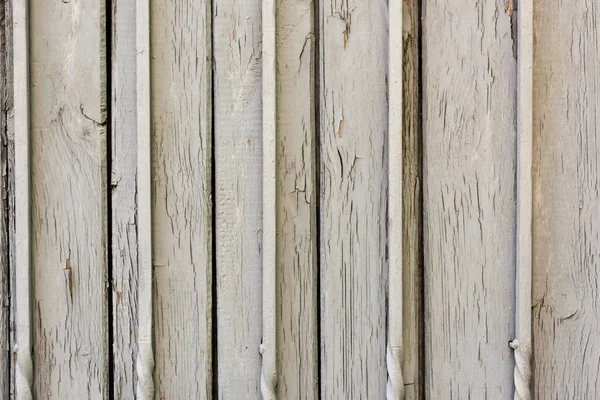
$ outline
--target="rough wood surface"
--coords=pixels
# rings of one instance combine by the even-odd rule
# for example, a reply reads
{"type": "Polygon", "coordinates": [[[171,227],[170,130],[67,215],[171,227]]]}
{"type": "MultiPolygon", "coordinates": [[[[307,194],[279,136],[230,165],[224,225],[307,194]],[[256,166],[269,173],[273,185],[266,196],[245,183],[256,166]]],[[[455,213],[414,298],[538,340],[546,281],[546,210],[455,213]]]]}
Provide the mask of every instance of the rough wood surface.
{"type": "Polygon", "coordinates": [[[386,297],[387,275],[386,246],[387,162],[386,158],[387,116],[387,7],[384,3],[364,0],[344,1],[328,0],[320,3],[320,133],[320,200],[321,348],[321,393],[324,398],[384,398],[386,391],[386,297]]]}
{"type": "Polygon", "coordinates": [[[241,2],[233,0],[214,0],[214,42],[215,84],[214,91],[215,105],[214,117],[215,131],[216,207],[217,287],[218,327],[218,398],[260,398],[261,357],[259,353],[262,331],[262,141],[261,18],[261,0],[241,2]]]}
{"type": "Polygon", "coordinates": [[[107,200],[106,157],[106,106],[105,3],[88,0],[65,2],[52,2],[33,0],[30,5],[31,109],[32,197],[32,266],[34,273],[34,293],[33,306],[34,336],[35,394],[45,398],[108,398],[108,353],[107,332],[109,328],[107,301],[107,257],[106,206],[107,200]]]}
{"type": "Polygon", "coordinates": [[[136,163],[137,159],[136,122],[136,25],[132,23],[136,17],[135,0],[114,0],[112,11],[112,77],[111,150],[111,176],[112,216],[112,241],[111,246],[112,268],[112,286],[113,340],[112,347],[114,362],[112,382],[116,399],[134,399],[136,379],[134,362],[137,358],[138,310],[137,298],[138,276],[136,194],[136,163]]]}
{"type": "Polygon", "coordinates": [[[403,371],[405,390],[404,396],[408,400],[424,398],[423,389],[423,318],[422,279],[423,275],[422,214],[422,149],[420,81],[420,56],[419,52],[421,11],[419,1],[403,1],[403,33],[404,43],[403,66],[403,175],[403,228],[403,323],[404,362],[403,371]]]}
{"type": "Polygon", "coordinates": [[[188,0],[152,0],[150,5],[151,13],[151,80],[153,145],[153,223],[154,291],[155,391],[157,399],[194,398],[209,398],[212,388],[212,282],[212,268],[211,135],[211,20],[211,3],[188,0]]]}
{"type": "Polygon", "coordinates": [[[278,341],[278,399],[318,399],[318,368],[317,303],[318,299],[316,238],[317,234],[316,216],[317,208],[316,177],[316,150],[315,57],[316,39],[314,27],[315,5],[313,1],[285,0],[277,5],[277,126],[278,178],[277,182],[278,210],[278,341]]]}
{"type": "Polygon", "coordinates": [[[597,339],[598,314],[598,252],[600,248],[599,200],[598,191],[600,142],[598,138],[598,88],[600,84],[598,42],[600,10],[592,0],[566,2],[534,1],[535,46],[534,67],[534,210],[534,291],[533,326],[535,365],[535,394],[537,399],[554,398],[600,398],[600,382],[598,378],[598,361],[600,357],[600,344],[597,339]]]}
{"type": "Polygon", "coordinates": [[[505,13],[506,2],[502,0],[465,1],[459,0],[434,0],[424,5],[423,36],[424,234],[425,264],[425,398],[509,398],[513,392],[513,356],[508,344],[514,334],[515,276],[515,197],[516,137],[515,131],[516,67],[511,36],[511,17],[505,13]]]}

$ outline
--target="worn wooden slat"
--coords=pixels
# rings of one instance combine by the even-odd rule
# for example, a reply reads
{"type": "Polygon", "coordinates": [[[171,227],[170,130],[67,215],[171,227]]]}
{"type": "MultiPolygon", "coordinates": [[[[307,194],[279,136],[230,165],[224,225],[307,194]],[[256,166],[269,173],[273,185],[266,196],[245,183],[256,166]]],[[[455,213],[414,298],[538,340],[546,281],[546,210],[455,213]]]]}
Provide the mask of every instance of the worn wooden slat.
{"type": "Polygon", "coordinates": [[[209,398],[212,390],[212,301],[212,261],[211,140],[212,121],[211,66],[211,3],[188,0],[152,0],[150,4],[151,16],[151,98],[153,204],[152,224],[154,275],[154,292],[155,388],[156,398],[209,398]]]}
{"type": "Polygon", "coordinates": [[[320,195],[321,351],[321,393],[324,398],[384,398],[386,391],[386,296],[387,276],[386,247],[387,161],[385,157],[387,130],[387,84],[386,79],[388,46],[387,7],[384,3],[364,0],[345,1],[327,0],[320,3],[320,181],[320,195]]]}
{"type": "MultiPolygon", "coordinates": [[[[107,200],[106,155],[106,86],[105,3],[89,0],[66,2],[52,2],[32,0],[30,8],[31,103],[32,207],[32,265],[34,276],[33,314],[34,330],[35,394],[47,398],[82,398],[99,399],[108,397],[108,311],[106,206],[107,200]]],[[[26,295],[17,293],[18,305],[26,295]]],[[[22,219],[17,212],[17,227],[22,219]]],[[[15,111],[25,106],[15,104],[15,111]]]]}
{"type": "Polygon", "coordinates": [[[30,116],[29,35],[29,9],[28,2],[24,0],[16,0],[13,4],[13,48],[17,50],[13,58],[14,98],[14,199],[14,249],[15,253],[13,260],[15,277],[14,292],[15,296],[14,305],[15,341],[14,356],[16,360],[14,377],[15,381],[14,391],[16,400],[32,400],[33,384],[31,281],[31,167],[30,163],[31,145],[30,116]]]}
{"type": "Polygon", "coordinates": [[[137,163],[136,116],[136,24],[131,22],[136,20],[136,0],[113,0],[112,13],[112,57],[111,72],[112,76],[111,111],[111,176],[112,216],[112,240],[111,245],[113,298],[112,302],[114,367],[112,381],[116,399],[134,399],[136,379],[134,359],[137,360],[138,312],[137,290],[139,281],[138,268],[138,219],[136,211],[136,167],[137,163]]]}
{"type": "Polygon", "coordinates": [[[215,110],[214,115],[215,133],[216,225],[217,296],[218,389],[218,398],[260,398],[261,357],[258,350],[261,343],[262,327],[262,121],[261,39],[261,0],[240,2],[233,0],[215,0],[213,9],[214,15],[214,86],[215,110]]]}
{"type": "Polygon", "coordinates": [[[600,344],[597,339],[597,327],[600,320],[598,285],[599,276],[598,252],[600,248],[600,227],[598,223],[600,201],[598,188],[600,143],[598,139],[599,113],[600,56],[597,49],[599,45],[600,10],[593,0],[580,0],[568,2],[534,1],[535,42],[533,127],[534,137],[534,205],[533,209],[534,231],[534,286],[533,331],[536,398],[599,398],[598,361],[600,357],[600,344]]]}
{"type": "Polygon", "coordinates": [[[318,337],[317,290],[316,157],[315,53],[316,41],[314,21],[315,15],[315,5],[313,1],[286,0],[277,3],[276,31],[277,83],[277,228],[278,320],[277,341],[278,375],[277,393],[279,399],[318,399],[318,337]]]}
{"type": "Polygon", "coordinates": [[[425,398],[509,398],[513,392],[513,357],[508,343],[514,333],[515,232],[516,104],[516,63],[511,35],[511,17],[505,13],[506,2],[502,0],[465,1],[459,0],[429,1],[424,9],[423,34],[424,227],[425,269],[424,273],[425,307],[425,398]]]}
{"type": "MultiPolygon", "coordinates": [[[[420,1],[403,1],[403,92],[402,101],[403,115],[402,119],[403,155],[402,174],[403,186],[402,249],[403,279],[403,333],[404,355],[403,373],[405,389],[404,395],[407,400],[424,398],[423,389],[423,301],[422,297],[423,277],[422,196],[422,152],[420,59],[420,32],[421,16],[420,1]]],[[[390,246],[396,245],[389,239],[390,246]]]]}

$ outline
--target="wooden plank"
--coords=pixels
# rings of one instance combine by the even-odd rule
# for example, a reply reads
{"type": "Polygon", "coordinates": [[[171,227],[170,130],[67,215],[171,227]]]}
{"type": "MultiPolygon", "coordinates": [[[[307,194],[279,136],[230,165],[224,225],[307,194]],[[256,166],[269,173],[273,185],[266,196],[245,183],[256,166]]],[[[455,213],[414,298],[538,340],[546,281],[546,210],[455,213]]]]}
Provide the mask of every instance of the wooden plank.
{"type": "Polygon", "coordinates": [[[517,131],[518,135],[517,152],[517,230],[516,251],[517,271],[516,275],[515,338],[510,344],[515,351],[515,367],[514,371],[515,399],[531,399],[531,392],[532,320],[531,316],[532,298],[532,209],[533,202],[532,193],[532,161],[533,77],[532,73],[533,61],[533,0],[521,0],[518,5],[518,28],[517,117],[517,131]]]}
{"type": "MultiPolygon", "coordinates": [[[[423,300],[422,296],[423,280],[422,185],[422,135],[421,126],[420,37],[421,13],[420,2],[405,2],[403,9],[403,99],[403,115],[402,119],[403,155],[402,175],[403,185],[402,247],[403,267],[403,331],[404,359],[403,372],[405,391],[404,395],[407,400],[424,398],[423,389],[424,378],[422,373],[423,363],[423,300]]],[[[394,242],[389,239],[389,243],[393,246],[394,242]]]]}
{"type": "Polygon", "coordinates": [[[13,58],[14,100],[14,196],[14,248],[15,254],[13,259],[15,276],[14,292],[15,296],[14,305],[15,340],[14,357],[16,359],[14,379],[14,393],[17,400],[28,400],[33,398],[32,322],[31,287],[32,276],[31,265],[31,169],[30,88],[29,5],[25,0],[17,0],[13,5],[13,48],[17,50],[13,58]]]}
{"type": "Polygon", "coordinates": [[[388,46],[387,9],[383,4],[364,0],[345,1],[329,0],[321,3],[319,12],[320,26],[320,201],[321,341],[321,393],[324,398],[384,398],[386,391],[386,297],[387,275],[386,249],[387,161],[385,156],[387,127],[387,84],[386,79],[388,46]]]}
{"type": "Polygon", "coordinates": [[[315,63],[316,59],[315,6],[314,1],[284,0],[277,3],[277,41],[276,45],[277,69],[277,200],[278,245],[277,249],[278,297],[279,307],[277,339],[278,374],[277,394],[279,399],[318,399],[318,342],[317,229],[316,142],[315,63]]]}
{"type": "Polygon", "coordinates": [[[514,333],[515,281],[515,197],[516,139],[515,131],[516,67],[511,36],[511,17],[505,13],[505,0],[461,1],[430,1],[424,9],[423,34],[423,92],[424,180],[425,398],[509,398],[513,392],[513,356],[508,343],[514,333]]]}
{"type": "MultiPolygon", "coordinates": [[[[34,295],[33,300],[35,384],[34,392],[47,398],[108,398],[108,364],[107,249],[106,213],[107,197],[106,152],[106,90],[105,3],[89,0],[66,2],[52,2],[32,0],[30,10],[31,99],[36,99],[31,104],[32,204],[32,263],[34,275],[34,295]]],[[[24,106],[15,104],[15,110],[24,106]]],[[[17,294],[21,303],[23,295],[17,294]]]]}
{"type": "Polygon", "coordinates": [[[217,293],[218,393],[218,398],[260,398],[261,357],[258,350],[261,343],[262,327],[262,144],[261,15],[261,0],[240,2],[233,0],[214,0],[214,32],[215,164],[217,293]]]}
{"type": "Polygon", "coordinates": [[[130,399],[135,397],[136,374],[134,362],[137,358],[138,314],[137,290],[139,281],[138,266],[138,219],[136,211],[136,165],[137,161],[136,118],[136,24],[131,24],[136,18],[136,0],[114,0],[112,8],[112,55],[111,72],[112,76],[111,111],[111,201],[112,238],[111,247],[112,269],[112,282],[113,350],[114,362],[112,379],[114,394],[117,399],[130,399]]]}
{"type": "Polygon", "coordinates": [[[534,283],[533,336],[535,360],[535,398],[600,398],[600,382],[598,378],[598,360],[600,356],[600,344],[597,339],[597,328],[600,317],[598,310],[598,252],[600,241],[598,220],[600,203],[597,184],[600,174],[598,167],[600,146],[598,138],[598,90],[600,79],[598,44],[598,31],[600,12],[595,2],[583,0],[567,3],[536,1],[534,8],[535,42],[533,127],[534,137],[534,205],[533,209],[534,231],[534,283]]]}
{"type": "Polygon", "coordinates": [[[151,16],[151,113],[153,157],[152,165],[153,187],[153,222],[154,296],[155,384],[157,398],[210,398],[212,389],[212,245],[211,156],[212,107],[211,74],[211,3],[188,0],[152,0],[150,4],[151,16]]]}

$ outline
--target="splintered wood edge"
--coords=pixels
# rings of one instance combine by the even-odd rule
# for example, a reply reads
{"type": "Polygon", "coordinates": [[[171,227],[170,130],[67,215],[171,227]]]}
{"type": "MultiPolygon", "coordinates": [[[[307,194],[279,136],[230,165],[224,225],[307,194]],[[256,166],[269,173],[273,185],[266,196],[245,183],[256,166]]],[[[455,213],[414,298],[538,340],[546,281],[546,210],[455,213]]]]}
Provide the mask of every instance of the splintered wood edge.
{"type": "Polygon", "coordinates": [[[276,42],[275,31],[276,23],[275,0],[263,0],[262,7],[262,89],[263,111],[263,255],[263,280],[262,284],[263,296],[263,332],[261,348],[262,359],[261,390],[264,399],[276,399],[275,389],[277,382],[276,357],[276,194],[276,42]]]}

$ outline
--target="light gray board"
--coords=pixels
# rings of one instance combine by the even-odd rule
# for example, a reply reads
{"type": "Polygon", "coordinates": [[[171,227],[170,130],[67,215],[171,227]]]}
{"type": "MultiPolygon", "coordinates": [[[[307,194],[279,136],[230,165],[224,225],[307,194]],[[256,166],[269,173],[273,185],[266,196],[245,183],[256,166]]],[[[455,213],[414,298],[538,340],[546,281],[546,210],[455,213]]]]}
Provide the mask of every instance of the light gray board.
{"type": "Polygon", "coordinates": [[[262,327],[262,126],[261,0],[241,2],[230,0],[215,0],[213,5],[214,91],[215,178],[216,216],[217,317],[218,397],[223,398],[260,398],[261,357],[258,350],[261,343],[262,327]]]}
{"type": "Polygon", "coordinates": [[[384,3],[365,0],[328,0],[320,3],[320,71],[320,198],[321,350],[321,389],[323,398],[384,398],[387,374],[385,361],[386,347],[386,297],[387,275],[386,244],[387,163],[385,146],[387,134],[387,7],[384,3]]]}
{"type": "Polygon", "coordinates": [[[153,205],[152,224],[154,275],[154,298],[155,398],[209,398],[212,388],[212,236],[211,161],[212,100],[211,87],[211,3],[188,0],[152,0],[150,5],[151,13],[151,99],[153,205]]]}
{"type": "Polygon", "coordinates": [[[458,0],[436,0],[425,3],[423,13],[423,88],[424,196],[425,398],[510,398],[513,392],[513,355],[508,343],[514,336],[515,274],[515,256],[516,84],[516,63],[511,36],[511,19],[505,12],[505,0],[462,1],[458,0]]]}
{"type": "Polygon", "coordinates": [[[598,167],[600,146],[598,139],[599,114],[598,89],[600,83],[598,45],[600,12],[595,1],[582,0],[565,3],[545,1],[534,1],[535,52],[534,57],[534,156],[533,191],[534,201],[533,318],[535,389],[536,398],[600,398],[600,382],[598,378],[598,360],[600,356],[600,344],[598,340],[598,323],[600,315],[598,311],[598,255],[600,240],[598,181],[600,172],[598,167]]]}
{"type": "Polygon", "coordinates": [[[317,46],[314,23],[315,5],[313,1],[285,0],[277,4],[277,145],[277,183],[278,235],[277,239],[278,309],[278,383],[277,390],[279,399],[318,399],[318,349],[317,322],[317,227],[316,156],[315,51],[317,46]]]}
{"type": "Polygon", "coordinates": [[[33,0],[30,4],[31,141],[32,189],[32,245],[34,358],[35,372],[34,393],[49,399],[60,399],[65,397],[99,399],[108,398],[108,343],[107,270],[107,248],[106,109],[105,3],[89,0],[66,2],[52,2],[33,0]]]}

